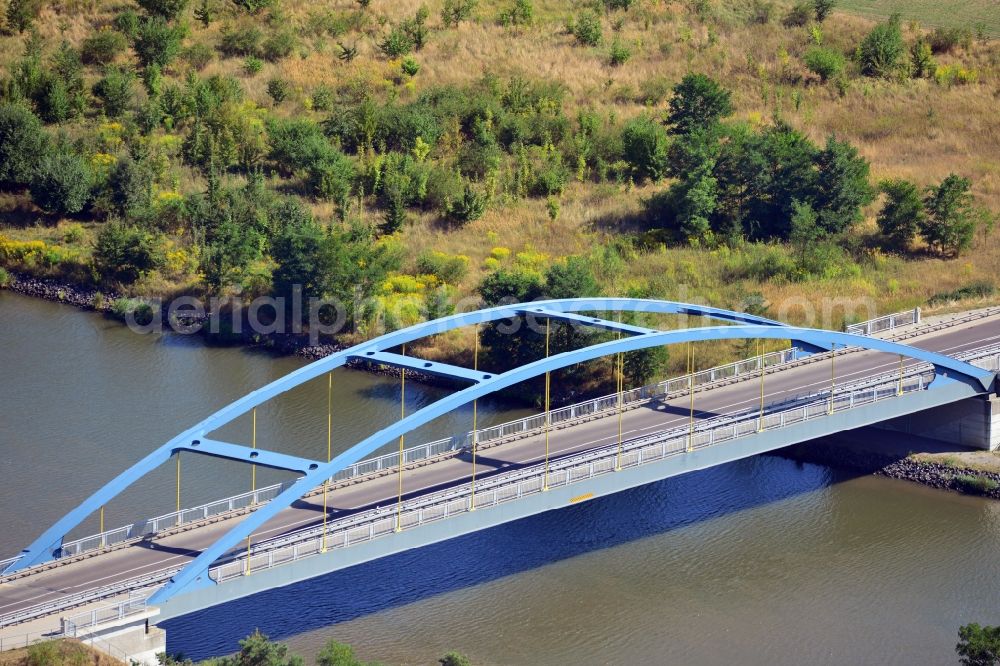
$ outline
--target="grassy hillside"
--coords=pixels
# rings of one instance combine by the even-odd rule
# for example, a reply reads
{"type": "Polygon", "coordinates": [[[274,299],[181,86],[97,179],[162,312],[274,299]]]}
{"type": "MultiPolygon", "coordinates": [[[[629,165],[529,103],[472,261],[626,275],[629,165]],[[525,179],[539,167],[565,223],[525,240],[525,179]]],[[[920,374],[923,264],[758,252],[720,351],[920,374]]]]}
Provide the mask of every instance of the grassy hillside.
{"type": "MultiPolygon", "coordinates": [[[[832,301],[866,299],[882,312],[911,307],[956,290],[989,300],[1000,260],[993,227],[980,227],[971,246],[956,257],[931,251],[919,238],[903,253],[880,250],[875,227],[880,201],[864,206],[863,219],[835,239],[836,251],[823,271],[795,270],[798,250],[774,238],[687,243],[663,231],[666,222],[648,214],[644,203],[673,184],[672,178],[643,180],[621,152],[621,127],[641,114],[662,121],[674,87],[686,73],[707,73],[732,93],[733,114],[725,123],[762,133],[779,118],[821,148],[830,134],[851,143],[871,165],[870,182],[904,177],[923,189],[954,173],[969,179],[976,207],[1000,212],[1000,133],[995,111],[1000,90],[1000,44],[975,36],[978,22],[997,27],[988,2],[907,3],[908,15],[933,25],[946,13],[966,30],[934,55],[938,74],[923,78],[864,76],[853,57],[875,21],[838,8],[824,22],[788,20],[789,5],[722,0],[683,2],[636,0],[626,11],[559,0],[478,3],[464,20],[446,26],[442,0],[300,2],[280,0],[253,13],[231,0],[191,1],[170,24],[184,31],[178,55],[154,73],[138,60],[133,35],[100,58],[94,36],[125,33],[147,13],[126,2],[59,0],[42,4],[32,29],[0,35],[0,64],[7,101],[25,98],[25,61],[44,71],[56,70],[61,43],[83,55],[78,112],[45,126],[52,141],[83,157],[93,173],[93,196],[71,216],[40,210],[28,189],[9,182],[0,192],[0,260],[7,268],[113,286],[141,295],[211,292],[211,250],[228,242],[202,204],[212,187],[241,189],[249,173],[260,173],[262,194],[240,194],[226,210],[273,211],[219,278],[223,293],[238,285],[245,296],[268,293],[277,264],[273,256],[281,228],[270,198],[297,199],[325,227],[358,222],[375,227],[357,246],[378,247],[395,258],[372,291],[383,305],[399,306],[390,321],[371,321],[363,333],[418,317],[431,299],[474,297],[482,280],[501,267],[541,275],[573,254],[584,258],[603,293],[648,295],[734,306],[763,296],[774,316],[832,327],[867,313],[832,301]],[[160,255],[135,281],[93,268],[91,254],[100,231],[118,217],[141,228],[160,255]],[[279,152],[276,124],[290,119],[313,122],[336,154],[318,158],[279,152]],[[123,205],[111,184],[117,165],[132,160],[148,166],[149,182],[140,214],[123,205]],[[437,114],[446,105],[488,109],[473,115],[437,116],[430,143],[393,139],[393,130],[424,121],[414,111],[434,94],[437,114]],[[346,136],[365,132],[364,113],[403,108],[387,138],[352,147],[346,136]],[[845,71],[825,84],[803,60],[819,44],[845,58],[845,71]],[[390,40],[418,19],[423,6],[424,47],[397,55],[390,40]],[[497,154],[478,152],[477,131],[501,137],[497,154]],[[130,81],[119,110],[107,92],[123,74],[130,81]],[[602,36],[589,46],[578,26],[595,16],[602,36]],[[200,116],[198,95],[214,95],[211,114],[200,116]],[[286,160],[300,159],[323,163],[296,167],[286,160]],[[514,10],[531,6],[530,22],[514,10]],[[586,134],[581,113],[597,128],[586,134]],[[396,199],[392,187],[410,188],[396,199]]],[[[909,21],[901,26],[907,48],[930,31],[909,21]]],[[[844,1],[841,8],[879,13],[883,4],[844,1]]],[[[46,90],[25,102],[40,113],[46,90]]]]}
{"type": "Polygon", "coordinates": [[[900,13],[905,20],[912,20],[931,26],[941,26],[980,29],[995,37],[1000,33],[1000,13],[995,2],[991,0],[970,0],[966,2],[937,2],[930,0],[843,0],[838,4],[842,10],[877,19],[885,18],[894,13],[900,13]]]}

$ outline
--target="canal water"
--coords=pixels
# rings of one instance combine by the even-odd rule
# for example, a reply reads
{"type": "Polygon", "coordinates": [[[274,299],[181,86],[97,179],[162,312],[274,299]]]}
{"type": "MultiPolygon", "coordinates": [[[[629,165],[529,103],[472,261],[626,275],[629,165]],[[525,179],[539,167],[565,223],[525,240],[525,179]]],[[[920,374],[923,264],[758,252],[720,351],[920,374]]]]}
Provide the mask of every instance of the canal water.
{"type": "MultiPolygon", "coordinates": [[[[239,639],[257,627],[309,658],[330,638],[353,644],[362,658],[392,664],[432,664],[449,649],[466,652],[476,664],[926,664],[953,663],[957,626],[969,622],[1000,624],[1000,503],[928,490],[908,483],[846,474],[823,467],[764,456],[672,479],[333,574],[166,623],[169,649],[198,659],[233,651],[239,639]]],[[[302,365],[303,361],[239,349],[212,348],[183,336],[141,336],[101,316],[0,291],[0,557],[11,555],[91,491],[171,436],[242,394],[302,365]]],[[[258,411],[258,445],[300,455],[325,456],[326,385],[319,380],[258,411]]],[[[399,409],[397,381],[358,372],[338,371],[334,376],[334,448],[340,450],[396,418],[399,409]]],[[[183,458],[182,497],[187,506],[249,489],[249,471],[239,464],[183,458]]],[[[172,510],[175,502],[175,471],[170,464],[107,508],[108,527],[172,510]]],[[[470,413],[442,418],[408,439],[409,443],[451,435],[470,427],[470,413]]],[[[436,389],[409,385],[406,410],[415,409],[441,395],[436,389]]],[[[482,423],[499,422],[525,413],[496,404],[482,404],[482,423]]],[[[249,442],[250,422],[247,417],[219,434],[230,441],[249,442]]],[[[259,484],[279,481],[280,475],[261,473],[259,484]]],[[[78,533],[97,531],[93,518],[78,533]]]]}

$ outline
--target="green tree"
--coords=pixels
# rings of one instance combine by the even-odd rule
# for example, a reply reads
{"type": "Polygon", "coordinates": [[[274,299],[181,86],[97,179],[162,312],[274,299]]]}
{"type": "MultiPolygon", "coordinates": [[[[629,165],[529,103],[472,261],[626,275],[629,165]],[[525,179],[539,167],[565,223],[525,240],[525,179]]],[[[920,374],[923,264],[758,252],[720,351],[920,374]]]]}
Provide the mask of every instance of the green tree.
{"type": "Polygon", "coordinates": [[[673,134],[688,134],[700,129],[711,127],[732,113],[731,93],[722,87],[713,79],[703,74],[687,74],[673,89],[673,96],[669,103],[669,110],[666,122],[673,134]]]}
{"type": "Polygon", "coordinates": [[[137,0],[140,7],[150,16],[158,16],[170,21],[178,19],[188,6],[188,0],[137,0]]]}
{"type": "Polygon", "coordinates": [[[478,0],[445,0],[441,12],[441,17],[443,24],[447,27],[456,27],[460,22],[468,20],[472,15],[478,3],[478,0]]]}
{"type": "Polygon", "coordinates": [[[877,223],[883,238],[883,245],[889,249],[900,251],[906,251],[919,231],[926,223],[926,213],[919,189],[914,183],[903,179],[885,180],[880,185],[880,189],[885,195],[886,199],[877,217],[877,223]]]}
{"type": "Polygon", "coordinates": [[[663,127],[647,115],[640,115],[627,122],[622,131],[623,155],[639,181],[650,180],[658,181],[667,175],[669,139],[663,127]]]}
{"type": "Polygon", "coordinates": [[[43,210],[61,215],[79,213],[90,200],[93,177],[88,161],[74,152],[67,150],[59,150],[42,158],[30,185],[30,190],[33,201],[43,210]]]}
{"type": "Polygon", "coordinates": [[[83,62],[93,65],[103,65],[112,63],[128,46],[128,42],[125,36],[117,30],[101,29],[85,38],[81,46],[81,58],[83,62]]]}
{"type": "Polygon", "coordinates": [[[183,27],[179,25],[171,25],[162,16],[153,16],[145,19],[139,25],[133,46],[140,63],[144,66],[156,65],[163,69],[176,59],[180,52],[182,39],[186,35],[183,27]]]}
{"type": "Polygon", "coordinates": [[[49,141],[38,118],[29,109],[17,104],[1,104],[0,109],[0,182],[12,185],[24,185],[29,183],[40,159],[48,150],[49,141]]]}
{"type": "Polygon", "coordinates": [[[823,23],[836,5],[836,0],[813,0],[814,15],[817,22],[823,23]]]}
{"type": "Polygon", "coordinates": [[[676,222],[682,235],[690,241],[697,241],[705,238],[711,230],[710,220],[718,206],[718,180],[713,176],[714,162],[707,162],[700,165],[686,175],[684,179],[671,188],[676,204],[676,222]]]}
{"type": "Polygon", "coordinates": [[[874,77],[890,78],[898,74],[906,48],[902,35],[900,15],[893,15],[888,21],[878,24],[871,31],[864,39],[858,48],[860,69],[863,75],[874,77]]]}
{"type": "Polygon", "coordinates": [[[845,60],[843,55],[839,52],[830,48],[820,47],[813,47],[805,54],[804,61],[809,70],[817,74],[824,83],[830,79],[839,76],[843,72],[845,65],[845,60]]]}
{"type": "Polygon", "coordinates": [[[106,282],[115,281],[125,284],[133,283],[141,277],[163,265],[164,258],[158,239],[151,233],[137,227],[117,222],[110,222],[102,227],[97,236],[93,253],[94,267],[106,282]]]}
{"type": "Polygon", "coordinates": [[[532,0],[514,0],[512,6],[500,12],[498,19],[501,25],[527,26],[533,24],[533,14],[534,8],[532,0]]]}
{"type": "Polygon", "coordinates": [[[102,102],[105,114],[109,117],[115,118],[120,116],[127,111],[133,100],[135,76],[134,72],[128,67],[109,66],[105,69],[104,76],[94,85],[93,92],[102,102]]]}
{"type": "Polygon", "coordinates": [[[955,648],[963,666],[1000,666],[1000,626],[981,626],[975,622],[959,628],[959,641],[955,648]]]}
{"type": "Polygon", "coordinates": [[[267,636],[256,630],[251,635],[240,641],[240,650],[235,656],[222,658],[215,661],[215,666],[303,666],[304,662],[301,657],[289,653],[286,645],[269,641],[267,636]]]}
{"type": "Polygon", "coordinates": [[[862,208],[874,200],[875,192],[869,181],[870,165],[848,141],[839,141],[832,134],[828,139],[825,147],[816,156],[817,173],[815,193],[812,198],[812,205],[818,211],[820,226],[829,234],[841,233],[860,220],[862,208]]]}
{"type": "Polygon", "coordinates": [[[924,200],[924,204],[927,214],[920,229],[921,235],[930,246],[935,247],[943,254],[957,255],[970,247],[975,233],[977,219],[970,190],[971,182],[967,179],[951,173],[937,187],[928,187],[924,200]]]}
{"type": "Polygon", "coordinates": [[[601,293],[600,286],[594,275],[587,258],[579,256],[569,256],[562,262],[554,263],[545,273],[545,294],[548,298],[561,299],[597,296],[601,293]]]}
{"type": "Polygon", "coordinates": [[[150,212],[152,202],[154,175],[146,162],[134,160],[130,157],[124,157],[117,163],[109,176],[107,185],[110,203],[114,212],[127,220],[145,220],[150,212]]]}
{"type": "Polygon", "coordinates": [[[356,657],[353,648],[349,645],[341,643],[331,639],[325,644],[316,657],[317,666],[362,666],[362,662],[356,657]]]}

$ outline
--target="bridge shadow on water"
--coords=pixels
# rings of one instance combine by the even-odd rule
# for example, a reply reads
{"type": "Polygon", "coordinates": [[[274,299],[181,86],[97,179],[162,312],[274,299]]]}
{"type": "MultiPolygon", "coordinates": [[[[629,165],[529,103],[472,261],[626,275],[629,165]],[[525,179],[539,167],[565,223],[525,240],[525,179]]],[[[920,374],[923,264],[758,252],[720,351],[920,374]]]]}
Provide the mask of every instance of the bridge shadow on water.
{"type": "Polygon", "coordinates": [[[162,623],[168,634],[168,650],[197,660],[235,651],[239,640],[257,628],[277,640],[502,578],[583,554],[670,532],[826,488],[857,474],[766,455],[679,476],[399,554],[200,611],[162,623]]]}

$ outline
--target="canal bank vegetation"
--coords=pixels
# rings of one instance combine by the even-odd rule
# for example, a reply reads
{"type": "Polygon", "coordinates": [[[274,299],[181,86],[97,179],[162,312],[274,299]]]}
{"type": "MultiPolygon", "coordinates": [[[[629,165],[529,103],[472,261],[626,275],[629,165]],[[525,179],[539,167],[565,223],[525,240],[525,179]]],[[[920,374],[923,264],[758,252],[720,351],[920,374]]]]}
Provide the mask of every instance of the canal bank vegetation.
{"type": "MultiPolygon", "coordinates": [[[[303,657],[290,653],[287,646],[281,643],[270,641],[267,636],[257,630],[239,642],[240,651],[234,655],[209,659],[204,661],[198,662],[198,666],[303,666],[304,662],[303,657]]],[[[359,659],[351,646],[330,639],[315,656],[314,663],[318,666],[380,666],[380,662],[366,662],[359,659]]],[[[473,662],[458,652],[450,651],[437,662],[442,666],[471,666],[473,662]]],[[[158,659],[161,666],[194,666],[194,662],[179,655],[159,654],[158,659]]]]}
{"type": "MultiPolygon", "coordinates": [[[[700,301],[834,328],[861,315],[830,301],[871,302],[884,312],[928,304],[992,302],[1000,263],[994,222],[1000,207],[1000,139],[994,118],[1000,71],[995,18],[987,9],[970,16],[968,3],[946,2],[873,21],[848,12],[856,3],[705,0],[606,0],[580,4],[566,0],[335,2],[319,7],[291,0],[139,0],[136,4],[73,0],[8,0],[0,45],[0,266],[12,272],[130,296],[290,295],[293,286],[349,304],[347,343],[451,311],[459,300],[607,294],[700,301]],[[962,7],[958,24],[944,21],[949,6],[962,7]]],[[[682,361],[649,355],[629,361],[634,383],[682,361]]],[[[470,341],[443,336],[426,355],[452,357],[470,341]]],[[[487,345],[495,363],[512,360],[496,337],[487,345]]],[[[719,361],[734,349],[707,352],[719,361]]]]}
{"type": "Polygon", "coordinates": [[[122,662],[104,654],[78,641],[69,639],[62,639],[40,642],[25,648],[0,652],[0,666],[120,666],[122,662]]]}

